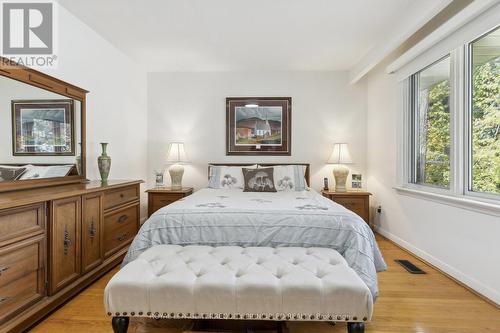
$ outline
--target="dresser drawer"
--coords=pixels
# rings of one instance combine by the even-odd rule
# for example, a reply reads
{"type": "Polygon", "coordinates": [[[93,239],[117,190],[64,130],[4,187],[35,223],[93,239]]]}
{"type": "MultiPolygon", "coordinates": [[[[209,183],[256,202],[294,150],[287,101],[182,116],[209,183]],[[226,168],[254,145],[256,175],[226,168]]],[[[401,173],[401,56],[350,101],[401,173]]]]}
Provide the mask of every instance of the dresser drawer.
{"type": "Polygon", "coordinates": [[[368,201],[366,198],[362,197],[335,197],[333,200],[339,204],[352,211],[361,217],[366,221],[368,220],[368,209],[367,205],[368,201]]]}
{"type": "Polygon", "coordinates": [[[155,211],[176,201],[184,197],[183,195],[177,194],[150,194],[151,196],[152,207],[153,211],[155,211]]]}
{"type": "Polygon", "coordinates": [[[334,201],[351,210],[356,209],[363,209],[364,207],[365,200],[362,198],[350,198],[336,197],[338,198],[334,198],[334,201]]]}
{"type": "Polygon", "coordinates": [[[114,208],[123,204],[137,200],[139,200],[139,188],[136,184],[132,186],[130,186],[117,189],[109,190],[104,193],[104,209],[106,210],[114,208]]]}
{"type": "Polygon", "coordinates": [[[0,254],[0,286],[4,286],[29,273],[39,269],[39,243],[32,243],[32,244],[20,247],[14,250],[8,248],[0,254]]]}
{"type": "Polygon", "coordinates": [[[36,205],[25,206],[13,209],[3,210],[0,214],[0,246],[27,238],[37,234],[43,233],[45,229],[45,204],[38,204],[36,205]]]}
{"type": "Polygon", "coordinates": [[[45,295],[44,280],[45,282],[45,270],[43,266],[44,236],[40,236],[34,239],[15,244],[0,250],[0,323],[12,316],[20,312],[24,309],[40,299],[45,295]]]}
{"type": "Polygon", "coordinates": [[[104,247],[105,257],[108,257],[126,245],[129,244],[136,234],[138,229],[138,220],[139,212],[138,214],[139,204],[136,204],[122,210],[117,211],[105,216],[104,219],[104,247]]]}

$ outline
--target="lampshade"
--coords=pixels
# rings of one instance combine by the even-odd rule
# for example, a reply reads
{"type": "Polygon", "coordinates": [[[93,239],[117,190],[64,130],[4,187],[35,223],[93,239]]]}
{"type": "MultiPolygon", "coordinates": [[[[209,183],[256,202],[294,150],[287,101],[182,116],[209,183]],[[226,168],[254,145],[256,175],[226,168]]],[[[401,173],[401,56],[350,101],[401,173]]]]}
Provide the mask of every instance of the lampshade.
{"type": "Polygon", "coordinates": [[[187,163],[189,162],[185,151],[184,144],[185,143],[179,142],[170,142],[169,147],[167,155],[167,162],[174,163],[187,163]]]}
{"type": "Polygon", "coordinates": [[[352,160],[348,147],[348,143],[335,143],[334,146],[333,151],[330,157],[327,162],[329,164],[349,164],[353,163],[352,160]]]}

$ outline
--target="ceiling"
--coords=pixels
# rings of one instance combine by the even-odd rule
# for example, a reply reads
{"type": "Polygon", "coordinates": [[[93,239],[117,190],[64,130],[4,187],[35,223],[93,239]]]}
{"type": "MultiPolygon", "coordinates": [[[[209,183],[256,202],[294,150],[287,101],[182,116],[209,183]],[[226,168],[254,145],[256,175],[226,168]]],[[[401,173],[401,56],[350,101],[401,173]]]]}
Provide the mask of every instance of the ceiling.
{"type": "Polygon", "coordinates": [[[135,0],[58,0],[58,2],[115,46],[136,61],[146,65],[147,71],[305,70],[349,70],[371,51],[385,43],[401,30],[422,22],[436,6],[436,0],[151,0],[147,1],[135,0]]]}

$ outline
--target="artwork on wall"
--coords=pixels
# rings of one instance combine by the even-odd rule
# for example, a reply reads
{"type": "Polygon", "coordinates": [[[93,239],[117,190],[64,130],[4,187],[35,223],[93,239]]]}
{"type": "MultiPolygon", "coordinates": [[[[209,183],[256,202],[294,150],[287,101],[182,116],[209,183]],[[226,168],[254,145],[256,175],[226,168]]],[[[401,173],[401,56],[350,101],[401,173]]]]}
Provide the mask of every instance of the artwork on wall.
{"type": "Polygon", "coordinates": [[[74,137],[75,133],[74,114],[74,105],[73,100],[68,100],[32,100],[12,101],[12,144],[14,156],[25,155],[66,155],[75,156],[75,146],[74,137]]]}
{"type": "Polygon", "coordinates": [[[226,98],[226,155],[291,155],[291,97],[256,97],[252,98],[244,97],[242,98],[226,98]]]}

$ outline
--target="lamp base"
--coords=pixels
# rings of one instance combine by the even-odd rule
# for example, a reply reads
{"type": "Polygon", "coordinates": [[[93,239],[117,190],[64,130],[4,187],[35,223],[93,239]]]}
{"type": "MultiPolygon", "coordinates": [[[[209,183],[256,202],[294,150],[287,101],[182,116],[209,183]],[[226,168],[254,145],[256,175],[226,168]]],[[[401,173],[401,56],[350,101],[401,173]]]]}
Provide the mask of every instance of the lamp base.
{"type": "Polygon", "coordinates": [[[178,164],[175,164],[170,166],[168,170],[171,178],[171,188],[174,189],[181,189],[182,187],[182,179],[184,171],[184,167],[183,166],[178,164]]]}
{"type": "Polygon", "coordinates": [[[338,192],[346,192],[346,183],[347,177],[349,173],[349,169],[346,167],[342,165],[335,165],[333,169],[333,173],[335,180],[335,191],[338,192]]]}

